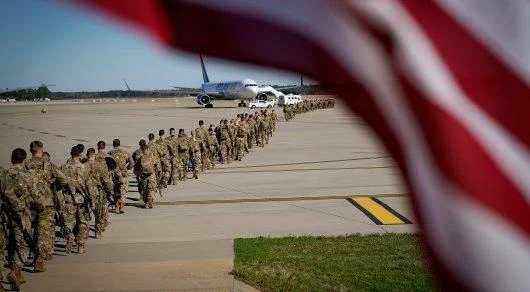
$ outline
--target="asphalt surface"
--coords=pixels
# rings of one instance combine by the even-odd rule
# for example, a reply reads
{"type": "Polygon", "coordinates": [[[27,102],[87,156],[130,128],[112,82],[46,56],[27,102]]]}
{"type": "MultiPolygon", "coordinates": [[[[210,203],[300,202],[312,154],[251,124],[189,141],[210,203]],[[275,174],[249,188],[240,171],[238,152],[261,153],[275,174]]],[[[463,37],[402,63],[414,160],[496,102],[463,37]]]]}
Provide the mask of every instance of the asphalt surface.
{"type": "MultiPolygon", "coordinates": [[[[101,240],[89,239],[87,254],[64,256],[62,242],[58,242],[55,259],[50,263],[46,273],[24,273],[28,282],[22,287],[28,291],[105,291],[244,290],[249,288],[239,284],[228,274],[232,267],[232,239],[240,237],[303,235],[339,235],[357,233],[414,232],[416,224],[378,225],[345,197],[374,195],[396,212],[414,222],[400,173],[366,125],[339,104],[333,109],[325,109],[300,115],[286,124],[280,109],[276,109],[280,117],[275,134],[265,148],[253,148],[244,161],[223,165],[199,175],[199,180],[190,179],[164,190],[162,196],[155,199],[155,208],[151,210],[141,208],[135,182],[131,175],[126,213],[122,215],[111,213],[111,225],[101,240]]],[[[216,102],[214,109],[205,109],[196,105],[191,98],[131,102],[22,104],[0,105],[0,130],[2,134],[0,158],[0,166],[9,167],[10,151],[17,147],[27,149],[31,141],[40,139],[56,164],[64,163],[71,147],[79,143],[92,148],[101,139],[109,144],[117,137],[131,153],[137,148],[138,140],[159,129],[184,128],[187,132],[196,126],[200,118],[208,125],[218,123],[220,119],[235,117],[237,113],[254,111],[235,107],[237,102],[216,102]],[[46,107],[47,113],[40,113],[46,107]]]]}

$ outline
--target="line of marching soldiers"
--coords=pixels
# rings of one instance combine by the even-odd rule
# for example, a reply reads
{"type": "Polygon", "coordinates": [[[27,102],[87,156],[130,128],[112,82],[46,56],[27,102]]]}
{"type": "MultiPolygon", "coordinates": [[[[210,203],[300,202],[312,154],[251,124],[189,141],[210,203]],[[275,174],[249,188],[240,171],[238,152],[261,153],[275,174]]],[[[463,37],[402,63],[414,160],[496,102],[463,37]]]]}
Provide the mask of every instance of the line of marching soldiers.
{"type": "Polygon", "coordinates": [[[305,113],[316,110],[320,109],[333,108],[335,104],[335,99],[325,99],[323,100],[305,100],[299,103],[292,105],[288,105],[283,108],[283,112],[285,117],[285,120],[288,121],[294,118],[298,114],[305,113]]]}
{"type": "MultiPolygon", "coordinates": [[[[107,151],[105,141],[98,141],[97,149],[89,148],[83,156],[85,148],[81,143],[70,149],[70,157],[65,164],[58,166],[52,162],[41,141],[32,141],[29,147],[30,158],[24,149],[18,148],[12,151],[11,159],[12,167],[8,170],[0,168],[0,248],[7,253],[0,253],[0,276],[3,280],[4,266],[10,267],[6,278],[12,290],[18,290],[25,281],[21,270],[30,261],[34,272],[42,272],[46,270],[45,262],[53,259],[56,236],[56,226],[60,227],[59,236],[66,240],[65,253],[69,255],[76,246],[78,253],[85,253],[90,221],[94,219],[94,238],[100,238],[109,224],[109,207],[113,208],[116,214],[124,213],[126,195],[128,191],[128,178],[131,168],[138,181],[138,189],[146,208],[152,208],[155,195],[169,184],[176,185],[180,181],[187,180],[190,170],[196,180],[200,172],[214,168],[217,163],[230,163],[235,160],[241,161],[253,146],[264,147],[275,130],[278,119],[275,111],[263,110],[252,114],[244,113],[229,121],[223,118],[217,126],[213,124],[206,128],[203,121],[187,136],[182,128],[176,133],[173,127],[166,138],[164,129],[159,131],[157,140],[152,132],[148,136],[148,141],[140,140],[138,149],[132,155],[122,147],[119,139],[113,139],[113,150],[107,151]]],[[[326,108],[317,104],[317,108],[326,108]]]]}
{"type": "Polygon", "coordinates": [[[157,192],[161,195],[161,189],[171,185],[177,185],[179,181],[188,180],[188,173],[192,172],[193,178],[197,179],[200,172],[214,168],[216,163],[230,163],[235,160],[241,161],[253,146],[264,147],[275,130],[278,118],[274,110],[270,112],[263,110],[252,114],[242,113],[229,121],[226,119],[220,120],[217,126],[212,124],[207,129],[203,120],[199,121],[197,128],[191,131],[188,137],[183,128],[176,133],[175,129],[171,128],[167,137],[164,130],[159,130],[157,140],[153,132],[148,134],[148,141],[140,140],[139,144],[140,148],[133,153],[132,158],[135,166],[133,171],[136,176],[139,191],[146,208],[152,208],[154,198],[157,192]]]}

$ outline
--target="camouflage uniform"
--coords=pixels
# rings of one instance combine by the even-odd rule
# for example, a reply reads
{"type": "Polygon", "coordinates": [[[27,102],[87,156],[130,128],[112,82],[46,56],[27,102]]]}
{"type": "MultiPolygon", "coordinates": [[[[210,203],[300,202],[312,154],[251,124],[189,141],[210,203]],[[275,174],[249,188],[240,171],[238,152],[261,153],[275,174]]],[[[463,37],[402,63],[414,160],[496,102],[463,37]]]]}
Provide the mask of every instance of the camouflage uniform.
{"type": "Polygon", "coordinates": [[[181,171],[179,177],[180,180],[186,180],[187,178],[187,174],[189,162],[190,161],[189,156],[189,145],[188,136],[187,138],[185,134],[179,134],[175,141],[178,151],[178,158],[181,163],[181,171]]]}
{"type": "Polygon", "coordinates": [[[231,140],[228,127],[227,125],[221,125],[220,127],[219,125],[220,141],[220,150],[221,162],[224,163],[229,163],[231,160],[230,154],[231,144],[231,140]]]}
{"type": "Polygon", "coordinates": [[[161,158],[160,149],[154,140],[147,142],[147,144],[151,152],[154,156],[156,158],[155,161],[155,174],[157,182],[157,189],[162,183],[162,178],[161,180],[162,175],[161,158]]]}
{"type": "Polygon", "coordinates": [[[168,136],[165,140],[168,146],[168,149],[170,153],[171,165],[171,176],[170,174],[172,185],[176,185],[178,181],[179,181],[182,174],[182,163],[180,159],[178,154],[178,150],[177,137],[173,136],[168,136]]]}
{"type": "Polygon", "coordinates": [[[246,130],[244,125],[238,125],[236,128],[236,152],[236,159],[240,161],[241,161],[245,153],[245,148],[246,134],[247,136],[246,130]]]}
{"type": "Polygon", "coordinates": [[[189,137],[190,157],[192,168],[194,178],[198,178],[198,173],[199,171],[202,167],[201,146],[202,142],[194,136],[189,137]]]}
{"type": "Polygon", "coordinates": [[[216,136],[214,132],[212,132],[208,135],[207,140],[207,144],[209,155],[209,159],[212,168],[215,167],[216,159],[216,155],[219,149],[219,144],[216,136]]]}
{"type": "Polygon", "coordinates": [[[75,189],[75,182],[70,182],[68,178],[60,171],[56,165],[40,157],[33,157],[27,161],[26,167],[31,176],[35,176],[38,192],[39,200],[41,200],[43,208],[37,211],[35,236],[38,248],[36,260],[36,264],[41,262],[47,257],[53,255],[55,240],[55,209],[57,200],[57,196],[54,187],[68,187],[73,190],[75,189]],[[50,184],[54,182],[54,186],[50,184]]]}
{"type": "Polygon", "coordinates": [[[101,174],[107,182],[108,185],[113,186],[109,193],[105,185],[103,188],[98,187],[100,192],[99,197],[100,201],[99,202],[100,217],[101,223],[103,227],[100,231],[104,231],[109,224],[108,217],[108,210],[109,203],[113,202],[114,188],[115,190],[113,175],[114,171],[110,172],[107,166],[105,158],[109,156],[103,152],[98,152],[96,156],[95,162],[98,170],[102,172],[101,174]],[[110,180],[110,182],[107,181],[110,180]]]}
{"type": "Polygon", "coordinates": [[[155,141],[158,147],[158,153],[160,162],[161,172],[160,180],[163,181],[163,185],[166,186],[171,174],[171,158],[167,142],[164,138],[160,138],[155,141]]]}
{"type": "Polygon", "coordinates": [[[120,213],[125,205],[126,197],[128,190],[128,171],[132,168],[134,163],[130,154],[126,151],[120,148],[116,148],[110,151],[109,150],[109,155],[113,157],[117,163],[117,167],[116,171],[119,176],[117,177],[117,181],[114,181],[115,191],[114,202],[118,210],[120,213]]]}
{"type": "Polygon", "coordinates": [[[65,164],[60,167],[61,171],[70,179],[77,182],[78,187],[75,192],[65,188],[61,189],[59,199],[62,205],[61,207],[64,217],[64,230],[67,241],[67,249],[69,244],[73,243],[74,237],[80,253],[82,253],[82,249],[87,241],[89,229],[89,210],[88,201],[90,197],[87,184],[93,183],[89,176],[89,170],[87,166],[76,160],[71,160],[70,162],[65,164]]]}
{"type": "MultiPolygon", "coordinates": [[[[16,288],[24,281],[21,273],[21,269],[24,265],[30,253],[31,249],[36,252],[33,242],[33,232],[31,226],[31,208],[36,209],[42,209],[42,204],[37,196],[37,187],[34,181],[22,167],[13,167],[7,172],[0,168],[0,191],[2,194],[2,218],[6,220],[8,232],[8,242],[6,239],[4,231],[0,232],[1,239],[0,245],[5,248],[7,241],[7,248],[10,271],[8,278],[10,283],[16,283],[16,288]]],[[[3,260],[4,253],[2,248],[0,274],[4,265],[3,260]]]]}
{"type": "Polygon", "coordinates": [[[102,164],[101,161],[96,160],[92,161],[88,160],[86,164],[89,170],[90,178],[92,181],[91,186],[95,185],[96,189],[94,194],[94,190],[88,190],[92,196],[92,209],[95,219],[95,223],[94,225],[96,238],[99,238],[105,229],[107,204],[107,196],[113,195],[114,185],[106,164],[102,164]]]}
{"type": "Polygon", "coordinates": [[[141,182],[142,188],[142,198],[147,208],[152,208],[152,204],[157,191],[157,185],[155,173],[156,169],[156,158],[154,154],[148,149],[139,154],[137,159],[138,163],[136,167],[135,166],[135,171],[141,182]]]}
{"type": "Polygon", "coordinates": [[[201,171],[203,171],[206,169],[210,168],[209,155],[208,146],[207,148],[208,131],[200,125],[199,127],[195,129],[195,134],[197,138],[198,138],[200,142],[201,160],[201,171]]]}

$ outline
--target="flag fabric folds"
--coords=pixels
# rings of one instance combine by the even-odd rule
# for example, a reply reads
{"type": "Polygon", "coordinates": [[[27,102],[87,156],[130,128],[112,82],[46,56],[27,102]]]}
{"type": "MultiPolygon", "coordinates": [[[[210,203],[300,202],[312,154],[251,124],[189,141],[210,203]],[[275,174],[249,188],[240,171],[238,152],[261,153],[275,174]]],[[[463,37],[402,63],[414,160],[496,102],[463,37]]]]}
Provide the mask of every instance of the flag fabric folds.
{"type": "Polygon", "coordinates": [[[530,122],[530,3],[526,0],[447,0],[427,1],[405,0],[356,0],[344,1],[308,0],[273,0],[253,1],[231,0],[147,0],[125,1],[99,0],[76,0],[83,5],[88,6],[133,24],[168,47],[291,70],[310,76],[336,92],[346,104],[372,127],[400,167],[411,193],[415,213],[440,283],[450,287],[497,291],[521,291],[530,289],[530,122]]]}

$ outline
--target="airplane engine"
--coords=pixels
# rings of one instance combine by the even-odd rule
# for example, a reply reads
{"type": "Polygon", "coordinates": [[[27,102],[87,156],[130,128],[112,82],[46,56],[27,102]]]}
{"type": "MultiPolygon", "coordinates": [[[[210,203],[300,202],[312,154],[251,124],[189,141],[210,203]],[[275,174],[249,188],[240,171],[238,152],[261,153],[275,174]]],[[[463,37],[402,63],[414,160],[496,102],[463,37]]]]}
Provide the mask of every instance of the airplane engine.
{"type": "Polygon", "coordinates": [[[261,93],[257,95],[256,98],[258,100],[266,101],[268,98],[268,97],[265,93],[261,93]]]}
{"type": "Polygon", "coordinates": [[[199,94],[198,96],[197,94],[196,100],[199,105],[203,105],[206,106],[210,104],[211,104],[211,97],[206,94],[199,94]]]}

